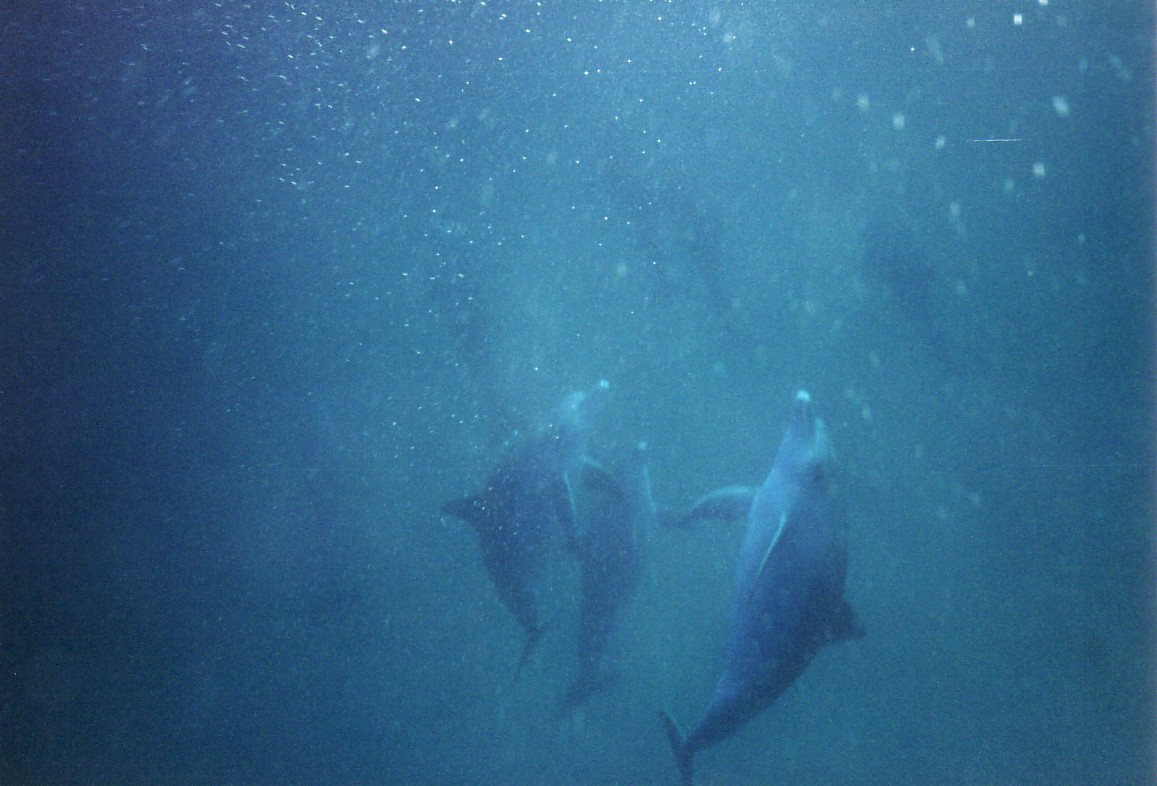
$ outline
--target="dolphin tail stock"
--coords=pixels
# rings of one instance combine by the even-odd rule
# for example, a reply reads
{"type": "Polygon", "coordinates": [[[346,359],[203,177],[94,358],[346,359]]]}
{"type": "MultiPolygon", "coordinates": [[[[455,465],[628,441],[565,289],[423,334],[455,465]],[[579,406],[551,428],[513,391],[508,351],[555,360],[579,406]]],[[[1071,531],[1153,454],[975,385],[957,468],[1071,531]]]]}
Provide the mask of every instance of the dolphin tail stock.
{"type": "Polygon", "coordinates": [[[619,679],[617,675],[600,671],[580,674],[569,687],[562,699],[559,708],[559,715],[564,716],[575,710],[589,699],[596,693],[614,684],[619,679]]]}
{"type": "Polygon", "coordinates": [[[687,748],[685,738],[675,723],[665,711],[660,710],[660,717],[662,721],[672,748],[678,770],[680,775],[682,786],[693,786],[693,762],[694,752],[687,748]]]}
{"type": "Polygon", "coordinates": [[[527,639],[511,682],[512,685],[517,682],[521,672],[540,642],[545,631],[552,626],[557,616],[557,615],[545,623],[527,631],[527,639]]]}
{"type": "Polygon", "coordinates": [[[527,640],[522,651],[521,655],[512,680],[512,684],[516,683],[523,669],[539,643],[546,626],[540,626],[528,632],[527,640]]]}

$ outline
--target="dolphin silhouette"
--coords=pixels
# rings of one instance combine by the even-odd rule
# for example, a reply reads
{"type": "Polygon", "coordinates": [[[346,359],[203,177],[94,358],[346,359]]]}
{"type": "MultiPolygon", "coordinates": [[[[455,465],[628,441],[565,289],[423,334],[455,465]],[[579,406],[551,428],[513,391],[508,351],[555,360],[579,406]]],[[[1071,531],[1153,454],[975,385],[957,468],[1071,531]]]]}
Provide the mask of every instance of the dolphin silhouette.
{"type": "Polygon", "coordinates": [[[583,476],[583,486],[590,489],[586,528],[577,541],[577,554],[580,564],[581,599],[578,644],[579,673],[562,700],[561,710],[566,713],[579,706],[597,691],[610,684],[615,677],[602,669],[602,661],[622,609],[634,597],[642,574],[648,537],[656,525],[656,508],[652,494],[646,456],[646,443],[639,442],[617,474],[613,475],[598,467],[588,466],[583,476]]]}
{"type": "Polygon", "coordinates": [[[797,679],[824,644],[863,636],[863,630],[844,596],[846,569],[846,517],[829,492],[825,472],[830,450],[824,425],[814,414],[809,393],[800,390],[796,396],[785,434],[768,477],[753,499],[747,518],[747,529],[740,553],[725,664],[709,706],[696,728],[685,738],[667,713],[660,713],[684,784],[693,782],[693,759],[697,752],[722,740],[768,706],[797,679]]]}
{"type": "Polygon", "coordinates": [[[591,420],[601,408],[609,384],[602,380],[591,392],[570,393],[559,406],[552,421],[529,438],[511,444],[480,493],[452,500],[443,506],[443,512],[463,519],[478,532],[485,566],[503,603],[527,633],[527,639],[515,675],[516,679],[541,638],[545,625],[539,621],[538,591],[550,554],[561,537],[571,549],[576,541],[572,479],[583,465],[591,420]]]}

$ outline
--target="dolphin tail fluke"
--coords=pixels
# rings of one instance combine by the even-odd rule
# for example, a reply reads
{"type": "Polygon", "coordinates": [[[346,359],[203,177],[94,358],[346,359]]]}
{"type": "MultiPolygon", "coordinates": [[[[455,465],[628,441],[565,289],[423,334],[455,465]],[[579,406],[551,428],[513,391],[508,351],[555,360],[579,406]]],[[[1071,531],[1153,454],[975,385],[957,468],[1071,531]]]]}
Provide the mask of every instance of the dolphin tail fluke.
{"type": "Polygon", "coordinates": [[[693,762],[694,752],[687,748],[685,739],[675,723],[665,711],[660,711],[660,715],[670,742],[683,786],[693,786],[693,762]]]}

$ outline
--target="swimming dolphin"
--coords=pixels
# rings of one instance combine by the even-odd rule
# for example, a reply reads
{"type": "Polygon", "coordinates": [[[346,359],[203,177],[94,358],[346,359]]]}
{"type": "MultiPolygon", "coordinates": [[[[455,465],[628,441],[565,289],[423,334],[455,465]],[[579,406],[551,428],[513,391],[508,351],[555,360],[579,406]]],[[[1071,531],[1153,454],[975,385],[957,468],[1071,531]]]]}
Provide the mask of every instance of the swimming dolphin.
{"type": "Polygon", "coordinates": [[[814,416],[810,394],[801,390],[796,396],[787,429],[767,479],[757,493],[748,514],[746,535],[741,548],[725,664],[709,707],[696,728],[685,738],[666,712],[661,714],[684,785],[692,784],[694,754],[726,738],[769,705],[797,679],[824,644],[863,636],[863,631],[844,595],[846,568],[846,521],[843,511],[830,496],[824,470],[830,451],[824,424],[814,416]]]}
{"type": "Polygon", "coordinates": [[[580,623],[578,641],[579,673],[563,698],[561,709],[566,712],[578,707],[595,692],[611,683],[613,676],[602,669],[602,660],[622,609],[634,596],[642,574],[647,540],[656,523],[656,508],[652,495],[646,459],[646,443],[639,442],[616,477],[589,466],[584,474],[584,486],[590,489],[586,528],[577,541],[577,556],[580,562],[581,588],[580,623]]]}
{"type": "Polygon", "coordinates": [[[600,408],[610,385],[602,380],[592,392],[575,392],[564,399],[551,422],[528,439],[511,445],[481,493],[452,500],[443,506],[443,512],[462,518],[478,532],[485,566],[501,599],[528,635],[516,672],[516,679],[541,637],[544,627],[538,616],[538,590],[549,556],[561,537],[572,548],[575,541],[572,478],[582,467],[591,420],[600,408]]]}

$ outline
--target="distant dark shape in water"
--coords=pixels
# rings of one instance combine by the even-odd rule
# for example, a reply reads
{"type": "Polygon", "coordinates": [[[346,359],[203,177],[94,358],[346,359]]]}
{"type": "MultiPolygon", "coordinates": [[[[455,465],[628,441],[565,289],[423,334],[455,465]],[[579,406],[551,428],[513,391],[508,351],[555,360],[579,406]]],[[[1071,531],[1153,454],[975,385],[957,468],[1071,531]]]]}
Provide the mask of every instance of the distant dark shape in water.
{"type": "Polygon", "coordinates": [[[576,392],[566,397],[549,423],[525,439],[514,438],[481,492],[447,502],[441,510],[464,520],[478,532],[485,566],[501,599],[527,633],[527,640],[515,676],[521,671],[545,630],[539,618],[538,594],[549,556],[562,539],[572,549],[576,541],[572,482],[583,463],[591,421],[602,406],[609,386],[604,380],[590,392],[576,392]]]}
{"type": "Polygon", "coordinates": [[[902,309],[911,319],[925,326],[933,324],[936,318],[934,293],[938,280],[933,264],[927,252],[918,242],[912,229],[897,219],[878,220],[869,223],[862,233],[862,261],[865,274],[869,280],[882,284],[889,289],[902,309]]]}
{"type": "Polygon", "coordinates": [[[955,295],[955,284],[938,267],[928,246],[920,240],[909,223],[898,218],[877,218],[868,223],[861,236],[861,262],[866,281],[883,286],[934,355],[955,371],[972,357],[967,343],[974,339],[975,321],[967,319],[955,295]]]}
{"type": "Polygon", "coordinates": [[[709,707],[696,728],[685,738],[666,712],[661,714],[683,783],[692,784],[695,753],[726,738],[769,705],[796,680],[823,646],[832,642],[862,637],[864,632],[844,595],[846,571],[846,517],[829,492],[826,474],[830,450],[824,425],[814,414],[809,394],[801,390],[796,397],[785,433],[769,475],[752,502],[739,560],[725,664],[709,707]]]}
{"type": "Polygon", "coordinates": [[[639,442],[617,474],[612,474],[593,465],[583,472],[585,527],[576,540],[576,555],[580,563],[581,591],[578,655],[579,673],[563,698],[561,708],[564,713],[576,709],[597,691],[613,683],[614,675],[604,669],[603,662],[610,639],[616,628],[622,610],[635,596],[643,570],[648,536],[655,526],[656,512],[647,465],[646,444],[639,442]]]}
{"type": "Polygon", "coordinates": [[[663,301],[673,300],[675,294],[690,297],[702,296],[715,316],[728,317],[732,303],[723,284],[723,234],[720,220],[710,213],[688,176],[679,169],[620,152],[607,157],[599,167],[610,196],[619,206],[654,277],[656,298],[663,301]]]}

